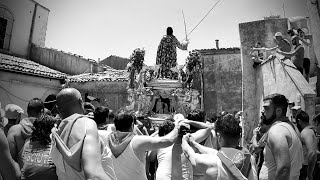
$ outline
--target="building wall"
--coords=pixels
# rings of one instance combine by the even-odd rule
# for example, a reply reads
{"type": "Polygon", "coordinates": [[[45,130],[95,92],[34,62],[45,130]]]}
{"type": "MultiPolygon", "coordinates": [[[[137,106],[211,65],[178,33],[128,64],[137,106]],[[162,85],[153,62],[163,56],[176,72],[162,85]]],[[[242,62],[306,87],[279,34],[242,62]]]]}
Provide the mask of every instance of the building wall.
{"type": "Polygon", "coordinates": [[[0,70],[0,101],[3,109],[7,104],[15,104],[19,106],[24,109],[25,113],[22,117],[27,117],[27,105],[29,100],[36,97],[41,99],[44,101],[49,95],[53,94],[57,94],[61,89],[61,85],[59,80],[40,77],[23,74],[16,73],[4,71],[0,70]]]}
{"type": "Polygon", "coordinates": [[[30,55],[30,59],[33,61],[48,67],[70,75],[76,75],[84,73],[94,73],[104,71],[104,69],[98,65],[95,61],[83,58],[81,56],[56,50],[33,45],[32,44],[30,55]]]}
{"type": "Polygon", "coordinates": [[[49,14],[49,10],[44,8],[43,7],[38,5],[36,11],[34,26],[33,30],[32,39],[32,43],[38,46],[43,47],[45,46],[45,42],[47,27],[49,14]]]}
{"type": "Polygon", "coordinates": [[[227,111],[231,113],[242,110],[241,95],[242,78],[241,63],[241,59],[240,50],[236,48],[237,49],[202,50],[200,51],[201,55],[204,65],[203,84],[204,82],[204,108],[208,115],[210,116],[211,113],[218,113],[222,111],[227,111]]]}
{"type": "Polygon", "coordinates": [[[0,3],[0,7],[3,7],[7,9],[13,14],[14,18],[12,33],[10,44],[9,53],[15,55],[23,57],[28,57],[28,50],[30,42],[36,44],[40,46],[44,46],[45,42],[45,37],[46,33],[49,10],[32,0],[2,0],[0,3]],[[32,35],[30,36],[33,17],[35,12],[34,26],[32,35]],[[30,41],[30,37],[32,40],[30,41]]]}
{"type": "Polygon", "coordinates": [[[78,89],[81,93],[84,100],[84,96],[86,92],[90,96],[97,97],[101,100],[100,104],[114,110],[115,111],[122,107],[129,105],[129,101],[127,99],[128,95],[127,90],[127,81],[123,82],[117,82],[97,81],[89,81],[91,82],[86,82],[82,83],[78,82],[70,82],[69,87],[72,87],[78,89]]]}
{"type": "Polygon", "coordinates": [[[116,56],[110,55],[112,56],[110,56],[99,62],[100,63],[111,67],[118,70],[124,70],[126,67],[129,61],[129,59],[116,56]]]}
{"type": "MultiPolygon", "coordinates": [[[[300,105],[302,110],[306,111],[308,113],[309,117],[313,117],[315,113],[315,105],[313,99],[315,98],[316,94],[313,89],[304,78],[302,74],[296,69],[292,68],[294,65],[289,59],[282,61],[277,58],[265,63],[257,69],[256,76],[256,95],[257,109],[259,110],[259,114],[262,109],[263,99],[266,96],[272,94],[277,93],[285,95],[289,102],[295,102],[295,104],[300,105]]],[[[291,115],[289,108],[286,115],[291,115]]]]}
{"type": "Polygon", "coordinates": [[[310,23],[313,45],[316,59],[318,63],[319,65],[320,63],[320,30],[319,32],[320,26],[320,4],[319,0],[314,1],[308,0],[306,1],[306,5],[308,9],[310,19],[310,23]],[[318,8],[317,6],[318,4],[318,8]]]}

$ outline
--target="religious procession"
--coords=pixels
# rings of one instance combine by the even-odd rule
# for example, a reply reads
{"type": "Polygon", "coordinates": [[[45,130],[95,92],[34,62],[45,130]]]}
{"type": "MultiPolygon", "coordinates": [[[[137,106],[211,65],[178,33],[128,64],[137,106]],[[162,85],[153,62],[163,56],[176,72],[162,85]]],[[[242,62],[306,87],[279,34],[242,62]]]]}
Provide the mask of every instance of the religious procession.
{"type": "MultiPolygon", "coordinates": [[[[240,48],[220,48],[219,39],[215,39],[215,48],[201,49],[201,44],[211,38],[194,34],[202,27],[212,11],[222,5],[219,0],[206,4],[212,7],[188,33],[187,20],[183,10],[181,16],[183,28],[176,28],[166,25],[160,34],[153,34],[157,39],[155,51],[149,66],[147,57],[149,52],[146,47],[135,48],[128,59],[112,55],[102,60],[94,60],[72,53],[47,47],[55,38],[48,40],[58,30],[49,25],[74,17],[71,13],[63,20],[59,14],[71,11],[67,8],[75,7],[87,9],[92,4],[65,2],[49,2],[45,0],[1,0],[0,5],[0,180],[170,180],[315,180],[320,178],[320,39],[320,10],[319,0],[305,0],[304,4],[296,5],[305,10],[301,12],[289,10],[286,15],[285,3],[281,4],[284,16],[272,15],[252,21],[245,20],[237,21],[240,48]],[[182,59],[181,53],[186,53],[186,58],[182,59]],[[48,21],[50,12],[52,19],[48,21]]],[[[108,43],[117,46],[116,33],[121,30],[117,29],[109,36],[116,40],[108,43]]],[[[168,5],[154,2],[146,7],[166,7],[168,5]]],[[[76,34],[77,24],[72,24],[72,34],[76,34]]],[[[267,2],[275,7],[280,6],[279,2],[267,2]]],[[[123,50],[127,45],[121,41],[120,46],[123,50]]],[[[140,5],[128,3],[132,8],[140,5]]],[[[112,7],[116,8],[118,4],[113,2],[112,7]]],[[[190,6],[196,6],[190,2],[185,2],[190,6]]],[[[76,17],[82,17],[75,10],[76,17]]],[[[223,28],[222,33],[230,32],[223,28]]]]}

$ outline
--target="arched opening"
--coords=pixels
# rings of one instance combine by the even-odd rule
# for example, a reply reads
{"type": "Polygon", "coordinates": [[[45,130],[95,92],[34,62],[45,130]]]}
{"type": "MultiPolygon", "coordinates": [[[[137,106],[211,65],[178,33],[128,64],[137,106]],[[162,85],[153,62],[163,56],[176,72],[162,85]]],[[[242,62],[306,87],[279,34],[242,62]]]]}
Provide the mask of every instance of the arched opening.
{"type": "Polygon", "coordinates": [[[13,27],[14,19],[13,13],[8,9],[6,7],[0,6],[0,50],[4,50],[9,51],[10,47],[10,42],[12,35],[12,31],[13,27]]]}

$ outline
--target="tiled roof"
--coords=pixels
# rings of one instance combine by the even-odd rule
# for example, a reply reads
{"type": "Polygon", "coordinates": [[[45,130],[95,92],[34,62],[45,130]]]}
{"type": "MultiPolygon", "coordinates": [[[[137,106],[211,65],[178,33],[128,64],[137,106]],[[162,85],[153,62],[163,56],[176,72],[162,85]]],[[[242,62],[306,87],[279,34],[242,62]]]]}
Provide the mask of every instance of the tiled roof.
{"type": "Polygon", "coordinates": [[[45,77],[49,78],[62,79],[66,78],[66,74],[49,68],[32,61],[20,58],[13,56],[0,53],[0,69],[8,71],[18,72],[37,76],[45,77]]]}
{"type": "Polygon", "coordinates": [[[200,49],[196,50],[199,51],[202,55],[206,55],[221,54],[235,54],[240,53],[240,48],[236,47],[232,48],[226,48],[214,49],[216,48],[210,49],[200,49]]]}
{"type": "Polygon", "coordinates": [[[207,49],[198,49],[198,51],[207,51],[208,50],[219,51],[234,50],[240,50],[240,48],[238,47],[232,47],[228,48],[223,48],[215,49],[217,48],[207,49]]]}
{"type": "Polygon", "coordinates": [[[106,81],[111,82],[128,81],[129,79],[129,72],[128,74],[127,70],[117,70],[111,69],[106,71],[97,73],[89,73],[71,76],[70,75],[67,79],[71,82],[81,82],[98,81],[106,81]]]}

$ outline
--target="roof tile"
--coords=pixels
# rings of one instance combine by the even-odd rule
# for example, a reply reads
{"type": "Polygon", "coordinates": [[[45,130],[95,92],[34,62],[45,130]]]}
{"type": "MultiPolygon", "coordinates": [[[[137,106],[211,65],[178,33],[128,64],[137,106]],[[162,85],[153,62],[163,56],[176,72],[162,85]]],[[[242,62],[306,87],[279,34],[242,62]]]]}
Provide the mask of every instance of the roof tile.
{"type": "Polygon", "coordinates": [[[11,71],[20,72],[34,75],[38,76],[51,78],[62,79],[66,78],[67,74],[54,70],[45,66],[39,64],[30,60],[25,60],[27,59],[20,58],[13,56],[0,53],[0,69],[11,71]]]}
{"type": "Polygon", "coordinates": [[[129,72],[128,74],[127,70],[120,70],[110,69],[103,72],[95,73],[87,73],[78,75],[70,76],[69,75],[67,79],[71,82],[87,82],[100,81],[115,82],[128,81],[129,79],[129,72]]]}

